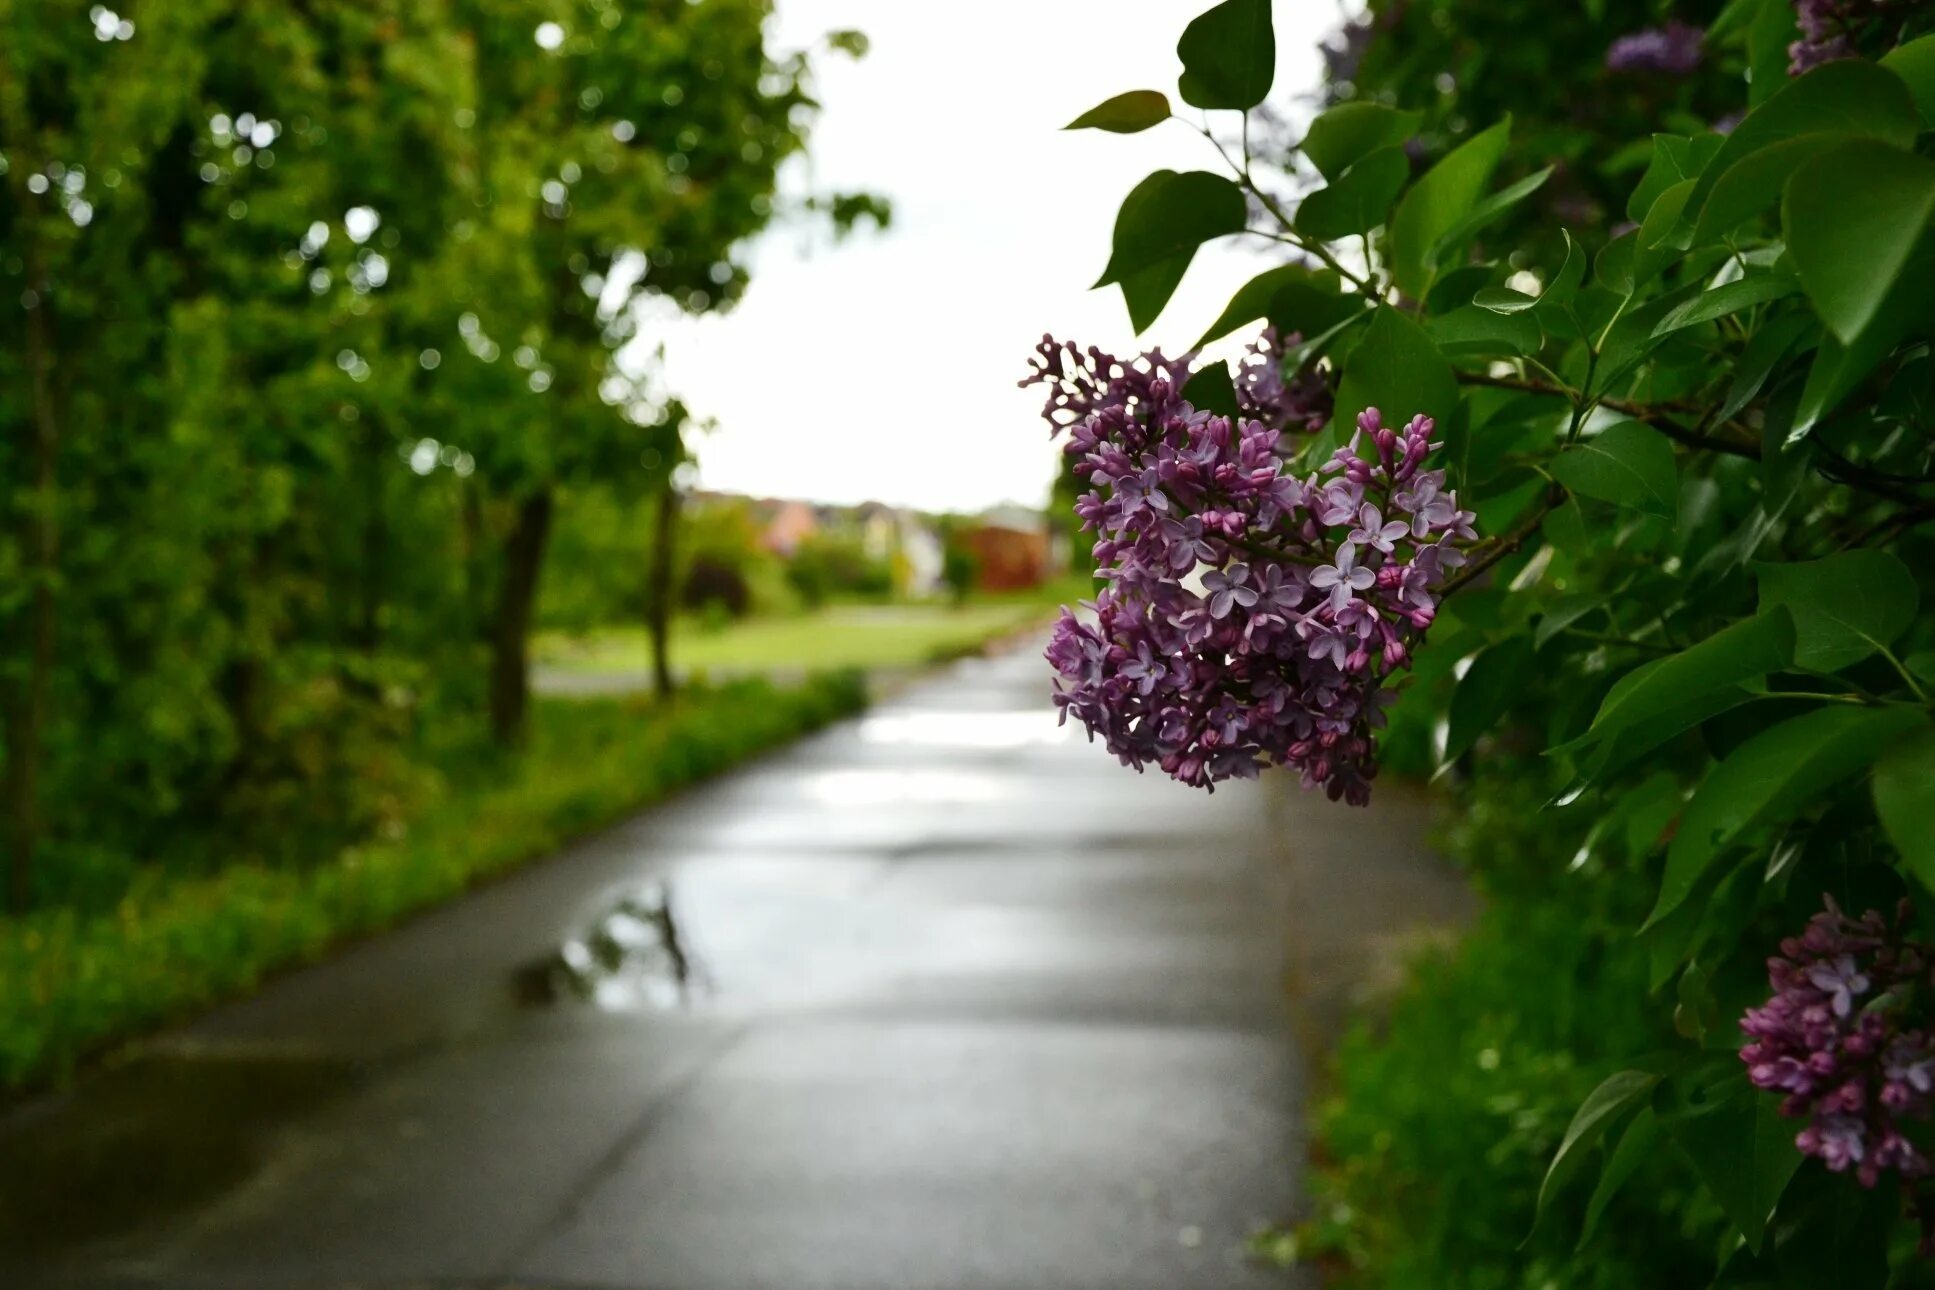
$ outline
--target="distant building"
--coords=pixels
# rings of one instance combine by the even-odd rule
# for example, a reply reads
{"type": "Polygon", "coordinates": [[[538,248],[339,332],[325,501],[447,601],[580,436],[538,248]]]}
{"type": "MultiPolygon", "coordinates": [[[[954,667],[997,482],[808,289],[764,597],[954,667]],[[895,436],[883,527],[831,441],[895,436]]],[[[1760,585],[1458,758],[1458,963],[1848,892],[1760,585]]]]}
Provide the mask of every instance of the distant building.
{"type": "Polygon", "coordinates": [[[820,531],[821,521],[815,507],[802,501],[784,500],[761,504],[761,511],[771,508],[770,516],[761,516],[765,520],[761,543],[769,550],[783,557],[791,557],[803,541],[820,531]]]}
{"type": "Polygon", "coordinates": [[[991,508],[961,530],[959,540],[977,561],[977,587],[987,591],[1010,591],[1034,587],[1045,581],[1053,570],[1049,530],[1042,513],[1020,506],[1010,505],[991,508]]]}

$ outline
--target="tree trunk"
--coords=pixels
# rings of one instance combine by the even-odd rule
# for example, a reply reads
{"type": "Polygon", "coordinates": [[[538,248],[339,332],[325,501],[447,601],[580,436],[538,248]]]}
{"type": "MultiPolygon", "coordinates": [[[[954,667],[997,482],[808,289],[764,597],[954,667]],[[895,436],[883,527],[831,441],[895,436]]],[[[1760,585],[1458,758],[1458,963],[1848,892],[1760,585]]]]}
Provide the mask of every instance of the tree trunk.
{"type": "Polygon", "coordinates": [[[550,489],[542,488],[520,501],[506,547],[498,600],[490,630],[490,670],[489,711],[493,736],[500,746],[516,746],[524,741],[529,704],[528,653],[529,634],[552,513],[553,499],[550,489]]]}
{"type": "Polygon", "coordinates": [[[651,651],[654,693],[661,698],[670,697],[674,687],[669,658],[669,638],[673,593],[673,576],[676,538],[682,498],[678,487],[668,478],[659,496],[649,565],[646,602],[646,624],[651,651]]]}
{"type": "Polygon", "coordinates": [[[389,536],[385,489],[388,458],[386,437],[375,414],[366,412],[361,465],[365,510],[361,537],[360,604],[353,634],[355,647],[364,654],[376,654],[382,642],[382,612],[385,599],[389,536]]]}
{"type": "Polygon", "coordinates": [[[49,334],[50,303],[44,265],[30,228],[26,240],[29,290],[36,299],[26,318],[31,415],[24,458],[31,481],[16,503],[14,530],[31,590],[24,612],[25,668],[0,681],[0,739],[4,740],[4,773],[0,775],[0,814],[4,816],[8,906],[23,912],[31,902],[36,854],[41,838],[39,781],[49,703],[56,631],[55,570],[57,558],[56,463],[59,435],[47,372],[52,358],[49,334]]]}

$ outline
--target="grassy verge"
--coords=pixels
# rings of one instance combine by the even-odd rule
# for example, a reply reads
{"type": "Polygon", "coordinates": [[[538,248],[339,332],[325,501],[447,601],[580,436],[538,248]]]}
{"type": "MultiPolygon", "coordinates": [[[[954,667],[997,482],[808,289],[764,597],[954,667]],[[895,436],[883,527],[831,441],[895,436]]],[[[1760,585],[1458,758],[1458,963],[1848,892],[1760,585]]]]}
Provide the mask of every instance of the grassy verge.
{"type": "Polygon", "coordinates": [[[535,708],[531,747],[516,760],[474,771],[418,816],[401,836],[346,850],[324,863],[303,868],[232,867],[208,879],[139,884],[110,914],[89,918],[54,910],[0,923],[0,1089],[16,1089],[60,1076],[92,1052],[251,989],[267,974],[316,959],[343,940],[376,931],[694,782],[855,711],[865,704],[864,680],[857,674],[835,672],[782,688],[756,679],[690,692],[666,709],[623,700],[545,701],[535,708]]]}
{"type": "MultiPolygon", "coordinates": [[[[1054,605],[1089,595],[1086,582],[1057,598],[1062,586],[957,607],[943,604],[841,605],[795,616],[752,619],[711,629],[687,619],[674,626],[672,664],[682,672],[749,673],[852,667],[872,669],[916,666],[969,653],[989,640],[1046,621],[1054,605]]],[[[581,635],[545,632],[537,641],[537,658],[544,665],[573,673],[605,675],[642,672],[648,665],[648,645],[640,627],[612,627],[581,635]]]]}

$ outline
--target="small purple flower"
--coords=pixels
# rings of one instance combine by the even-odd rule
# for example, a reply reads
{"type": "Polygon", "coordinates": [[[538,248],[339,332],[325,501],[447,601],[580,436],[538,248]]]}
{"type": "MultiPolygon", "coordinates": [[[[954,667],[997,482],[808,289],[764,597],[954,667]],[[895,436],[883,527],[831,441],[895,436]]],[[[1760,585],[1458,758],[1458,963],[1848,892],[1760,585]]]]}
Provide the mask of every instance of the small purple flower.
{"type": "Polygon", "coordinates": [[[1350,543],[1365,545],[1389,555],[1393,550],[1393,542],[1411,535],[1412,523],[1398,520],[1384,522],[1377,507],[1366,502],[1360,509],[1358,526],[1350,530],[1349,539],[1350,543]]]}
{"type": "Polygon", "coordinates": [[[1310,585],[1321,590],[1328,590],[1330,607],[1333,613],[1342,612],[1352,601],[1354,592],[1369,589],[1377,579],[1372,569],[1355,565],[1356,550],[1353,544],[1347,541],[1339,548],[1334,564],[1318,567],[1309,574],[1310,585]]]}
{"type": "Polygon", "coordinates": [[[1870,979],[1858,969],[1853,955],[1844,953],[1825,963],[1818,964],[1808,969],[1807,976],[1810,984],[1829,995],[1834,1014],[1838,1017],[1847,1017],[1852,1009],[1854,997],[1866,992],[1870,985],[1870,979]]]}
{"type": "Polygon", "coordinates": [[[1646,28],[1618,38],[1608,49],[1605,62],[1608,69],[1617,72],[1654,72],[1683,76],[1695,71],[1700,63],[1705,33],[1702,29],[1672,19],[1661,27],[1646,28]]]}
{"type": "Polygon", "coordinates": [[[1204,576],[1204,586],[1210,593],[1208,604],[1210,616],[1215,619],[1227,618],[1236,606],[1247,608],[1255,605],[1259,598],[1258,592],[1247,585],[1251,573],[1246,566],[1238,564],[1230,567],[1228,571],[1212,571],[1204,576]]]}

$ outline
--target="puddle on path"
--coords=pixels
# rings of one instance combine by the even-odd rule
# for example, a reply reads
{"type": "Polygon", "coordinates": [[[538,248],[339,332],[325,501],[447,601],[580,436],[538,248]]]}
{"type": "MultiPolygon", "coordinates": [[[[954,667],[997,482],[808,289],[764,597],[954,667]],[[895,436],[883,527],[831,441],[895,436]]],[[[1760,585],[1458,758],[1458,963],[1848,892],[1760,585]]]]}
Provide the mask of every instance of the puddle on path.
{"type": "Polygon", "coordinates": [[[25,1107],[0,1122],[0,1280],[15,1258],[32,1261],[100,1239],[115,1237],[188,1211],[244,1182],[266,1162],[277,1130],[291,1120],[355,1089],[358,1068],[344,1062],[274,1057],[184,1057],[156,1055],[89,1077],[73,1095],[25,1107]]]}
{"type": "Polygon", "coordinates": [[[566,1002],[583,1002],[608,1011],[660,1010],[686,1006],[703,978],[680,927],[669,883],[655,882],[624,893],[581,934],[567,940],[554,952],[517,968],[512,977],[513,995],[522,1006],[539,1007],[566,1002]]]}

